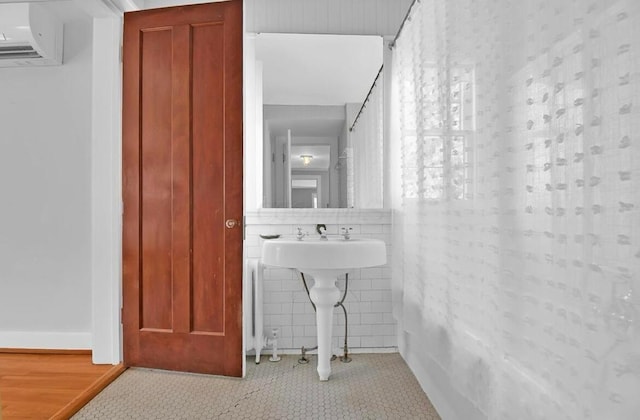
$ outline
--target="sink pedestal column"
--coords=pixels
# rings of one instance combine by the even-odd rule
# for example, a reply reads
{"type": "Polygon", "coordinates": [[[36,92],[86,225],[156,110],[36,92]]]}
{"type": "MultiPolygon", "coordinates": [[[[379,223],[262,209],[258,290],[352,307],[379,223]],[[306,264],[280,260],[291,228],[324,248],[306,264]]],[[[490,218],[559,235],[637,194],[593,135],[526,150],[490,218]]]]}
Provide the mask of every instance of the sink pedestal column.
{"type": "Polygon", "coordinates": [[[331,373],[330,360],[332,356],[331,352],[332,330],[332,322],[334,306],[340,300],[340,292],[336,285],[337,275],[327,273],[309,272],[314,278],[315,282],[310,291],[310,298],[316,306],[317,338],[318,348],[318,358],[317,371],[321,381],[327,381],[331,373]]]}

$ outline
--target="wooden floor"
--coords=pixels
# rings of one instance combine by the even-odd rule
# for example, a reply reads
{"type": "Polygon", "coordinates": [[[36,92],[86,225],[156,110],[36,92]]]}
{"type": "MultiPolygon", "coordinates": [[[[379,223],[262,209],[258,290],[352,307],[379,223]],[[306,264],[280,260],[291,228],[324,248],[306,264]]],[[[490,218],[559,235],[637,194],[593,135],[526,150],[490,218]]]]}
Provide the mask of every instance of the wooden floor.
{"type": "Polygon", "coordinates": [[[4,353],[0,352],[0,391],[1,413],[0,418],[4,420],[19,419],[47,419],[66,416],[55,416],[59,411],[74,404],[79,405],[79,396],[85,395],[88,389],[96,388],[97,383],[115,369],[113,365],[92,365],[90,354],[42,354],[4,353]]]}

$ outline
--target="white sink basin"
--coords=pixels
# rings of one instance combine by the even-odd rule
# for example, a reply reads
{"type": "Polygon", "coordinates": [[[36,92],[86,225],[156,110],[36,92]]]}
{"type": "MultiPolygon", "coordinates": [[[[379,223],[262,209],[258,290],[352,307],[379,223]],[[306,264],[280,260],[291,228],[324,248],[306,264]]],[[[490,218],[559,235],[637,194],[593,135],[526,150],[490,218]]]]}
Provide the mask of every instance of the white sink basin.
{"type": "Polygon", "coordinates": [[[336,285],[337,276],[350,270],[386,264],[386,247],[384,242],[380,240],[358,238],[346,240],[342,238],[321,239],[317,238],[305,238],[301,239],[286,239],[267,240],[263,243],[262,254],[262,261],[264,265],[297,269],[306,274],[310,274],[314,279],[314,283],[310,290],[310,297],[316,308],[316,319],[318,344],[317,371],[321,381],[328,381],[331,371],[330,360],[332,355],[331,346],[333,309],[340,298],[340,293],[336,285]]]}
{"type": "Polygon", "coordinates": [[[264,242],[262,250],[262,262],[267,265],[297,269],[302,272],[307,272],[311,274],[320,270],[338,270],[345,273],[351,269],[370,267],[386,264],[386,251],[385,244],[382,240],[355,238],[345,240],[341,238],[330,238],[326,240],[315,238],[306,238],[299,240],[295,239],[284,239],[268,240],[264,242]]]}

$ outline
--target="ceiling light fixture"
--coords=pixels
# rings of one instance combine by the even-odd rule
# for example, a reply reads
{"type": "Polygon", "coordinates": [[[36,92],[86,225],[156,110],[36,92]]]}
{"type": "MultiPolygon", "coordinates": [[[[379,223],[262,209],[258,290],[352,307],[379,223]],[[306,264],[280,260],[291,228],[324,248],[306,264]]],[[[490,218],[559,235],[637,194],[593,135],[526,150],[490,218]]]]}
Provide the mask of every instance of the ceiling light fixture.
{"type": "Polygon", "coordinates": [[[308,166],[313,158],[313,157],[314,156],[305,154],[306,155],[300,155],[301,160],[302,158],[303,164],[304,166],[308,166]]]}

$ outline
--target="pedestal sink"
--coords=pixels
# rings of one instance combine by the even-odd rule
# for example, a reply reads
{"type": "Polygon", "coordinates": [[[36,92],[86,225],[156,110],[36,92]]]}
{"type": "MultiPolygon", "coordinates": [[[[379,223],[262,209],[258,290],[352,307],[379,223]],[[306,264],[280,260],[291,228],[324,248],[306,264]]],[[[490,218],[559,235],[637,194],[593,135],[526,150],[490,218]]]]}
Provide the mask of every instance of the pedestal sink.
{"type": "Polygon", "coordinates": [[[310,291],[310,296],[316,307],[316,313],[318,348],[318,365],[317,370],[321,381],[327,381],[331,373],[330,359],[331,355],[332,320],[334,306],[340,298],[340,292],[336,285],[336,281],[338,276],[353,269],[377,266],[386,264],[386,251],[385,244],[382,240],[355,238],[348,239],[338,238],[321,239],[317,238],[305,238],[301,240],[295,239],[278,239],[265,241],[262,248],[262,263],[271,266],[296,269],[303,273],[313,276],[315,282],[310,291]]]}

